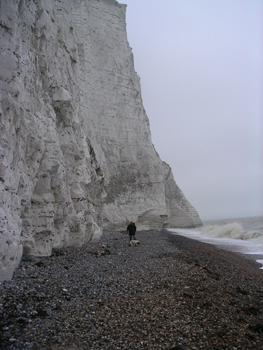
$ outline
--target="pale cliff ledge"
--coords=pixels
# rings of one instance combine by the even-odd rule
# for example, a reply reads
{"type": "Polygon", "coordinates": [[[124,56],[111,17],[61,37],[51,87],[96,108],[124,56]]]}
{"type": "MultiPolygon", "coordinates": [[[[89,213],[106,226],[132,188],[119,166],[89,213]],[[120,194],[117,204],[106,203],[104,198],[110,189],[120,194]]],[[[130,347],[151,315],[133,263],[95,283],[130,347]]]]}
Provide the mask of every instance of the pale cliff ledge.
{"type": "Polygon", "coordinates": [[[99,237],[103,228],[123,229],[128,218],[136,220],[140,228],[171,226],[192,226],[200,224],[200,218],[192,206],[188,203],[175,183],[170,169],[161,161],[152,144],[148,118],[143,107],[139,80],[134,69],[132,53],[127,40],[125,17],[126,6],[111,0],[43,0],[30,3],[16,0],[0,0],[0,230],[0,279],[10,279],[23,254],[50,255],[53,248],[74,245],[81,245],[94,237],[99,237]]]}

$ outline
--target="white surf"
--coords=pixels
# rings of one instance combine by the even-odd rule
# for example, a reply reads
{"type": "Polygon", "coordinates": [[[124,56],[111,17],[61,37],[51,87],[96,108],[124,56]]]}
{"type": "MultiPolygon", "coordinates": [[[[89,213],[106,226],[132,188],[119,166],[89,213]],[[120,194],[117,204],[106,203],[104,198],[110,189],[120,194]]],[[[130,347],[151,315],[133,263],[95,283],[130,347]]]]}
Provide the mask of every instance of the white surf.
{"type": "MultiPolygon", "coordinates": [[[[216,223],[205,225],[199,228],[191,229],[184,229],[172,228],[168,230],[173,233],[174,233],[203,242],[218,246],[224,249],[245,254],[254,255],[256,259],[256,261],[263,265],[263,219],[262,222],[257,217],[254,221],[250,218],[248,219],[242,219],[239,221],[215,224],[216,223]]],[[[261,269],[263,269],[262,265],[261,269]]]]}

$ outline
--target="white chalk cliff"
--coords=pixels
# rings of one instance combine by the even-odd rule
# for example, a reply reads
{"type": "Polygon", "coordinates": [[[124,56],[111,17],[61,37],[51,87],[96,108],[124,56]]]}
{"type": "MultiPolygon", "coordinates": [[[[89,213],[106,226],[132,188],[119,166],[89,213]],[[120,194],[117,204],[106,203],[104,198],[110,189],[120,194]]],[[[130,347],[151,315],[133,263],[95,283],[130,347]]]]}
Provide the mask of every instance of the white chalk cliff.
{"type": "Polygon", "coordinates": [[[134,69],[133,56],[127,40],[125,17],[126,6],[114,0],[0,0],[0,226],[0,280],[10,279],[23,254],[42,256],[51,254],[52,248],[83,244],[101,233],[102,228],[124,229],[128,219],[134,219],[140,228],[158,228],[166,226],[194,226],[200,224],[200,219],[195,209],[191,206],[175,183],[170,167],[160,159],[152,144],[148,119],[143,106],[139,79],[134,69]]]}

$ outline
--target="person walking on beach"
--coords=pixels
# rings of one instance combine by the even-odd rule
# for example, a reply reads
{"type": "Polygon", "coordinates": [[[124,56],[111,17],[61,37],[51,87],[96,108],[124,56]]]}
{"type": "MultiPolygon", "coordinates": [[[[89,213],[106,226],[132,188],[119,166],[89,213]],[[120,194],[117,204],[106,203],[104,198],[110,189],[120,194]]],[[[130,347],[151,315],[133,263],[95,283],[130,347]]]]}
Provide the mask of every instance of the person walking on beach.
{"type": "Polygon", "coordinates": [[[131,221],[127,227],[127,230],[129,234],[130,241],[135,240],[136,240],[135,234],[136,232],[136,227],[135,223],[131,221]]]}

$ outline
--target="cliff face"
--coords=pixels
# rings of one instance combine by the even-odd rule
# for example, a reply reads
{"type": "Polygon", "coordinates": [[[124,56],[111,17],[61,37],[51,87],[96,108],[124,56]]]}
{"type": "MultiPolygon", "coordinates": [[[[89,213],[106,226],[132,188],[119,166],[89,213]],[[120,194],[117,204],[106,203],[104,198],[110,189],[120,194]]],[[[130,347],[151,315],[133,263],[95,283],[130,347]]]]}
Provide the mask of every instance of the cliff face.
{"type": "Polygon", "coordinates": [[[134,219],[141,228],[170,226],[192,226],[200,223],[199,216],[186,200],[174,181],[170,168],[162,162],[152,145],[148,119],[144,110],[141,96],[139,79],[135,72],[132,53],[127,41],[125,18],[125,7],[112,0],[40,0],[36,1],[18,0],[0,0],[0,197],[0,279],[10,278],[23,253],[37,255],[50,255],[53,247],[82,244],[101,233],[102,228],[125,228],[127,220],[134,219]]]}

